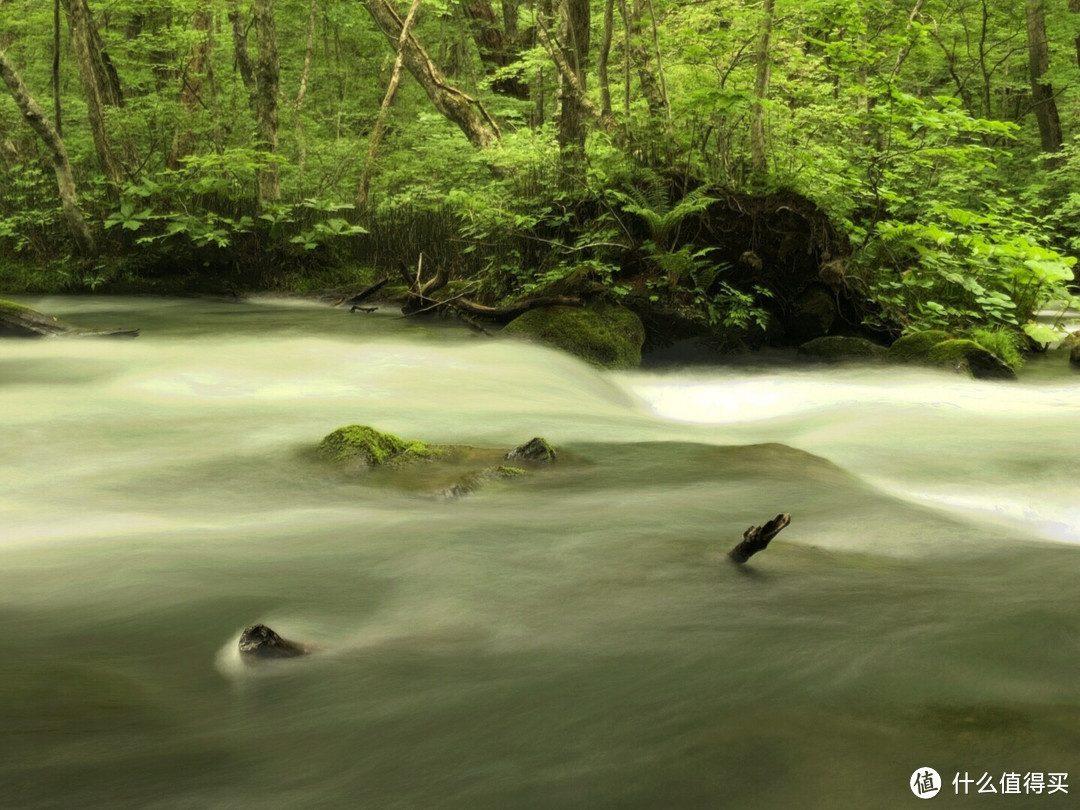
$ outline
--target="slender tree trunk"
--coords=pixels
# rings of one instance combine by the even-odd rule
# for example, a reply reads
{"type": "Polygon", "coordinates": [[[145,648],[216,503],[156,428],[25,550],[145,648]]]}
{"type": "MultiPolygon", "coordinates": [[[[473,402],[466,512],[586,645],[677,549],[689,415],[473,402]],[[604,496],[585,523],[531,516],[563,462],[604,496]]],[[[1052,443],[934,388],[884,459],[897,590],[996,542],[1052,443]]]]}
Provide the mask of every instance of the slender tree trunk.
{"type": "Polygon", "coordinates": [[[234,63],[249,94],[253,99],[256,92],[256,83],[254,69],[247,46],[247,38],[245,24],[241,14],[239,0],[232,0],[228,16],[232,30],[234,50],[234,63]]]}
{"type": "Polygon", "coordinates": [[[398,48],[391,75],[370,140],[367,155],[358,187],[356,207],[358,213],[362,213],[367,209],[370,178],[378,148],[385,126],[390,108],[393,103],[400,81],[404,58],[405,49],[410,30],[420,6],[421,0],[414,0],[404,21],[398,43],[398,48]]]}
{"type": "Polygon", "coordinates": [[[76,190],[71,167],[63,140],[47,118],[43,110],[33,98],[4,51],[0,50],[0,77],[8,87],[15,102],[26,121],[38,135],[50,152],[56,178],[64,218],[80,251],[88,255],[94,253],[94,239],[78,205],[76,190]]]}
{"type": "Polygon", "coordinates": [[[553,42],[550,35],[542,21],[538,17],[537,38],[548,52],[556,66],[561,83],[560,96],[572,95],[580,109],[604,128],[611,129],[614,125],[614,119],[604,115],[601,109],[587,97],[581,77],[568,60],[564,48],[553,42]]]}
{"type": "Polygon", "coordinates": [[[1063,138],[1062,129],[1052,86],[1043,79],[1049,67],[1048,47],[1043,0],[1026,0],[1026,15],[1029,52],[1029,68],[1032,91],[1032,103],[1040,131],[1041,146],[1044,152],[1056,152],[1061,149],[1063,138]]]}
{"type": "MultiPolygon", "coordinates": [[[[272,158],[278,150],[278,110],[279,68],[273,0],[255,0],[253,6],[258,48],[258,55],[255,72],[256,82],[255,110],[256,116],[256,137],[259,149],[272,158]]],[[[278,163],[272,159],[257,171],[259,205],[280,200],[278,163]]]]}
{"type": "MultiPolygon", "coordinates": [[[[500,140],[501,134],[497,126],[481,103],[449,84],[412,33],[407,31],[403,53],[404,65],[425,91],[435,107],[449,120],[456,124],[475,147],[482,148],[492,146],[500,140]]],[[[401,37],[403,21],[389,0],[364,0],[364,5],[388,41],[396,48],[401,37]]]]}
{"type": "Polygon", "coordinates": [[[653,121],[666,117],[666,100],[660,83],[652,71],[649,50],[641,43],[644,0],[636,0],[633,10],[629,9],[626,3],[622,3],[622,11],[627,31],[627,42],[628,60],[632,59],[636,64],[642,93],[646,101],[653,121]]]}
{"type": "Polygon", "coordinates": [[[62,137],[62,114],[60,88],[61,42],[61,9],[60,0],[54,0],[53,7],[53,42],[52,75],[52,88],[54,107],[54,123],[58,136],[62,137]]]}
{"type": "Polygon", "coordinates": [[[167,163],[171,167],[176,168],[182,158],[192,153],[195,145],[196,137],[191,121],[198,113],[199,108],[207,106],[202,98],[204,78],[212,78],[209,45],[213,23],[211,6],[207,1],[194,13],[192,19],[192,29],[202,35],[190,48],[188,59],[181,76],[180,102],[185,111],[188,120],[186,124],[175,132],[167,163]]]}
{"type": "Polygon", "coordinates": [[[612,43],[614,19],[614,0],[605,0],[602,28],[602,36],[597,69],[601,95],[601,109],[604,115],[609,116],[613,115],[608,70],[609,60],[612,43]]]}
{"type": "Polygon", "coordinates": [[[302,110],[305,99],[311,71],[317,14],[318,10],[317,0],[310,0],[304,61],[298,90],[294,106],[294,129],[297,145],[298,182],[302,192],[303,188],[303,176],[306,164],[307,153],[305,136],[303,131],[302,110]]]}
{"type": "Polygon", "coordinates": [[[590,0],[561,0],[562,34],[561,52],[567,68],[561,72],[561,83],[559,125],[559,144],[565,150],[570,150],[580,158],[584,153],[587,130],[586,125],[590,105],[586,105],[586,75],[589,47],[591,12],[590,0]]]}
{"type": "Polygon", "coordinates": [[[774,14],[774,0],[764,0],[755,55],[756,68],[755,75],[755,97],[751,109],[750,133],[752,166],[755,172],[765,172],[767,165],[764,102],[768,95],[771,68],[770,59],[770,45],[771,31],[774,14]]]}
{"type": "Polygon", "coordinates": [[[68,19],[81,82],[83,86],[87,104],[89,121],[100,167],[107,180],[114,188],[119,186],[123,177],[123,170],[110,145],[105,119],[105,106],[118,106],[122,100],[116,73],[103,49],[86,0],[63,0],[68,19]]]}
{"type": "MultiPolygon", "coordinates": [[[[1078,34],[1074,39],[1074,47],[1076,54],[1076,59],[1078,67],[1080,67],[1080,34],[1078,34]]],[[[1080,14],[1080,0],[1069,0],[1069,11],[1074,14],[1080,14]]]]}
{"type": "Polygon", "coordinates": [[[627,0],[620,0],[620,9],[624,27],[624,64],[623,68],[624,94],[623,102],[625,119],[629,124],[631,101],[631,77],[632,73],[631,62],[631,44],[632,32],[631,17],[629,12],[627,0]]]}

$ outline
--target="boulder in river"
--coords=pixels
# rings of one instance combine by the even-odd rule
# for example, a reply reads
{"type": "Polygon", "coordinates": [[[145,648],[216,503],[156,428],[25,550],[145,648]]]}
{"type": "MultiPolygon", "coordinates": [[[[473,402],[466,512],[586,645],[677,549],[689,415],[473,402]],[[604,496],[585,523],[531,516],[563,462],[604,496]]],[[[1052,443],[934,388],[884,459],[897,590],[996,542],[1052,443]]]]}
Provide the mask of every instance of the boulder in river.
{"type": "Polygon", "coordinates": [[[309,651],[304,645],[284,639],[270,628],[262,624],[255,624],[244,629],[239,640],[239,652],[246,660],[289,658],[306,655],[309,651]]]}
{"type": "Polygon", "coordinates": [[[1016,373],[998,357],[975,341],[964,339],[953,339],[940,342],[931,349],[927,358],[933,364],[968,372],[977,379],[1016,379],[1016,373]]]}
{"type": "Polygon", "coordinates": [[[322,439],[317,449],[319,457],[347,467],[358,469],[386,465],[397,466],[418,460],[430,458],[439,450],[419,441],[407,441],[388,433],[383,433],[365,425],[350,425],[335,430],[322,439]]]}
{"type": "Polygon", "coordinates": [[[138,335],[138,330],[112,330],[100,331],[86,330],[63,322],[53,317],[16,303],[0,299],[0,337],[40,337],[69,335],[78,336],[113,337],[134,337],[138,335]]]}
{"type": "Polygon", "coordinates": [[[526,461],[536,463],[548,463],[554,461],[556,457],[556,450],[542,438],[537,437],[505,454],[505,460],[512,461],[526,461]]]}
{"type": "Polygon", "coordinates": [[[600,367],[617,369],[634,368],[640,365],[645,332],[641,319],[634,313],[620,305],[602,302],[581,307],[555,306],[532,309],[511,321],[503,330],[504,334],[526,336],[559,348],[600,367]]]}
{"type": "Polygon", "coordinates": [[[801,357],[812,360],[829,362],[836,361],[880,359],[888,353],[887,349],[865,338],[840,336],[827,336],[814,339],[799,346],[797,354],[801,357]]]}
{"type": "Polygon", "coordinates": [[[910,363],[929,363],[929,353],[934,346],[951,338],[948,333],[940,330],[926,330],[905,335],[897,339],[888,349],[888,359],[893,362],[910,363]]]}

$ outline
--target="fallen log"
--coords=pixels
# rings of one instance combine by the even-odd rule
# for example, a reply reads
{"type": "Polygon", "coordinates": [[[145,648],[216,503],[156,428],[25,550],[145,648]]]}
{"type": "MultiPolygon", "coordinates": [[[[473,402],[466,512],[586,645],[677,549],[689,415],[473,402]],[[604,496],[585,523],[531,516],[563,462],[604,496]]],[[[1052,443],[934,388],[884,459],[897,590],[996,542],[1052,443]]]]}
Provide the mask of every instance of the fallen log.
{"type": "Polygon", "coordinates": [[[773,538],[791,522],[791,515],[787,513],[782,513],[777,515],[771,520],[761,526],[752,526],[744,532],[743,540],[728,553],[728,557],[737,564],[745,564],[751,556],[765,549],[773,538]]]}
{"type": "Polygon", "coordinates": [[[362,308],[358,306],[361,303],[372,296],[388,283],[389,279],[388,276],[349,298],[344,298],[334,306],[345,304],[351,306],[351,312],[362,308]]]}
{"type": "Polygon", "coordinates": [[[498,322],[507,322],[532,309],[553,306],[566,306],[579,307],[584,306],[584,301],[580,298],[568,296],[545,296],[520,300],[509,305],[499,307],[483,305],[464,298],[460,298],[452,303],[454,307],[467,313],[490,320],[498,322]]]}
{"type": "Polygon", "coordinates": [[[125,330],[85,330],[21,305],[0,299],[0,337],[36,337],[59,336],[110,337],[136,337],[139,329],[125,330]]]}

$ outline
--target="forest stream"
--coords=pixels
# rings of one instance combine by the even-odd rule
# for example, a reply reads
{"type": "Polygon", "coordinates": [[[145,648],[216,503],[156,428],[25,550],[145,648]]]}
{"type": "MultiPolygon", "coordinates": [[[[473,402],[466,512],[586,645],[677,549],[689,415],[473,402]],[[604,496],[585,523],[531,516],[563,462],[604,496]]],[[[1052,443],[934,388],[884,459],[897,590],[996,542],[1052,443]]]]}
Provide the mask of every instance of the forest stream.
{"type": "Polygon", "coordinates": [[[138,340],[54,339],[0,341],[0,750],[0,807],[7,808],[713,808],[888,808],[912,805],[911,773],[931,766],[946,780],[936,806],[994,805],[994,798],[954,796],[953,774],[1069,773],[1069,794],[1012,797],[1009,807],[1067,807],[1080,791],[1080,506],[1077,496],[1080,379],[1062,358],[1033,358],[1017,383],[976,382],[944,371],[886,366],[821,367],[774,361],[603,372],[539,345],[480,337],[450,321],[415,321],[302,302],[52,297],[18,300],[86,328],[140,327],[138,340]],[[540,435],[560,451],[554,466],[455,500],[440,500],[376,474],[348,477],[319,463],[313,448],[332,429],[355,422],[423,441],[509,449],[540,435]],[[310,656],[252,666],[239,661],[237,636],[255,621],[319,648],[310,656]],[[789,511],[793,523],[741,569],[724,557],[746,528],[789,511]]]}

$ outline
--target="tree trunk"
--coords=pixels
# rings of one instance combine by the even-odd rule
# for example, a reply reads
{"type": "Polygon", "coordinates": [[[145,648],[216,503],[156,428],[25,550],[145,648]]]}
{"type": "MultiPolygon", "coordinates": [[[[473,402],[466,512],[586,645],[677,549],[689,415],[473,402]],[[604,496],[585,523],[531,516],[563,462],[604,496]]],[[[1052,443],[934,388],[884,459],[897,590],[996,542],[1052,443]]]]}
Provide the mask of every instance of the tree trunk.
{"type": "Polygon", "coordinates": [[[51,155],[64,217],[79,250],[86,255],[94,253],[94,242],[93,237],[78,205],[76,191],[71,167],[63,141],[40,107],[30,94],[21,78],[4,52],[0,50],[0,77],[8,87],[22,115],[48,148],[51,155]]]}
{"type": "MultiPolygon", "coordinates": [[[[518,59],[517,43],[507,34],[505,18],[501,24],[489,0],[464,0],[462,6],[483,64],[491,69],[507,68],[518,59]]],[[[529,100],[529,85],[517,77],[504,76],[493,81],[491,87],[494,92],[522,100],[529,100]]],[[[512,22],[516,29],[516,14],[512,22]]]]}
{"type": "Polygon", "coordinates": [[[613,35],[614,15],[614,0],[605,0],[602,28],[602,36],[597,69],[601,95],[601,110],[603,114],[609,117],[613,115],[608,67],[613,35]]]}
{"type": "MultiPolygon", "coordinates": [[[[1074,40],[1074,47],[1076,54],[1076,59],[1078,67],[1080,67],[1080,34],[1077,34],[1074,40]]],[[[1080,14],[1080,0],[1069,0],[1069,11],[1074,14],[1080,14]]]]}
{"type": "MultiPolygon", "coordinates": [[[[666,117],[666,102],[661,84],[652,71],[649,50],[640,42],[644,7],[644,0],[636,0],[632,13],[625,2],[622,3],[622,12],[627,33],[627,43],[628,65],[630,56],[637,67],[641,90],[649,109],[651,118],[656,121],[666,117]]],[[[627,89],[627,101],[629,98],[629,89],[627,89]]]]}
{"type": "Polygon", "coordinates": [[[370,178],[375,158],[389,112],[399,86],[404,59],[404,52],[409,33],[422,0],[414,0],[404,21],[398,43],[398,48],[389,83],[382,102],[376,123],[371,135],[368,151],[358,187],[356,206],[358,213],[364,212],[367,207],[370,178]]]}
{"type": "MultiPolygon", "coordinates": [[[[411,31],[406,37],[403,52],[404,65],[425,91],[435,107],[449,120],[458,126],[473,145],[478,148],[486,148],[500,141],[501,134],[497,126],[481,103],[449,84],[422,47],[411,31]]],[[[403,21],[388,0],[364,0],[364,5],[385,37],[396,49],[402,33],[403,21]]]]}
{"type": "Polygon", "coordinates": [[[1029,55],[1029,68],[1032,91],[1032,103],[1039,127],[1042,150],[1046,152],[1056,152],[1060,150],[1063,142],[1062,130],[1052,86],[1042,80],[1049,67],[1049,59],[1043,0],[1026,0],[1026,14],[1029,55]]]}
{"type": "Polygon", "coordinates": [[[537,38],[549,53],[558,70],[561,83],[560,94],[573,94],[577,105],[589,116],[596,120],[598,124],[605,128],[611,128],[614,124],[614,120],[604,115],[601,109],[586,96],[584,86],[578,73],[567,59],[565,49],[552,42],[550,35],[542,22],[538,17],[537,38]]]}
{"type": "Polygon", "coordinates": [[[193,153],[196,137],[191,120],[197,113],[200,106],[206,107],[202,97],[204,77],[212,80],[212,61],[210,57],[210,34],[213,24],[211,5],[204,1],[203,5],[193,13],[191,29],[203,35],[191,47],[181,78],[180,101],[188,119],[186,125],[176,130],[167,162],[170,168],[178,167],[181,158],[193,153]]]}
{"type": "Polygon", "coordinates": [[[274,16],[273,0],[254,0],[253,9],[258,48],[258,55],[255,72],[256,84],[255,106],[257,147],[271,160],[257,170],[258,195],[260,207],[267,202],[274,202],[280,199],[278,163],[272,159],[278,148],[278,109],[279,67],[274,16]]]}
{"type": "Polygon", "coordinates": [[[587,0],[561,0],[562,32],[561,53],[567,69],[560,72],[561,83],[559,125],[559,143],[563,150],[568,150],[576,156],[572,161],[583,157],[585,148],[587,107],[586,102],[586,70],[588,57],[591,15],[591,3],[587,0]]]}
{"type": "Polygon", "coordinates": [[[241,15],[239,0],[232,0],[232,4],[228,14],[228,18],[231,24],[234,48],[234,64],[240,75],[243,83],[249,94],[253,98],[256,91],[256,82],[253,67],[248,49],[245,25],[241,15]]]}
{"type": "Polygon", "coordinates": [[[60,0],[54,0],[53,9],[53,48],[52,71],[52,88],[54,107],[54,123],[58,136],[62,137],[62,115],[60,87],[61,43],[60,0]]]}
{"type": "Polygon", "coordinates": [[[69,25],[80,78],[86,98],[90,127],[100,167],[108,182],[114,187],[119,187],[123,177],[123,171],[109,144],[104,110],[107,105],[118,106],[122,100],[116,72],[103,48],[91,14],[85,0],[62,0],[68,16],[69,25]]]}
{"type": "Polygon", "coordinates": [[[771,68],[770,59],[770,45],[771,31],[774,14],[774,0],[764,0],[755,55],[756,65],[754,99],[751,109],[750,133],[752,166],[755,172],[762,173],[766,170],[767,164],[764,102],[768,95],[771,68]]]}
{"type": "Polygon", "coordinates": [[[294,106],[294,129],[297,145],[298,184],[303,193],[303,178],[306,162],[307,152],[302,120],[302,108],[305,100],[311,69],[318,7],[317,0],[310,0],[304,61],[298,90],[294,106]]]}

